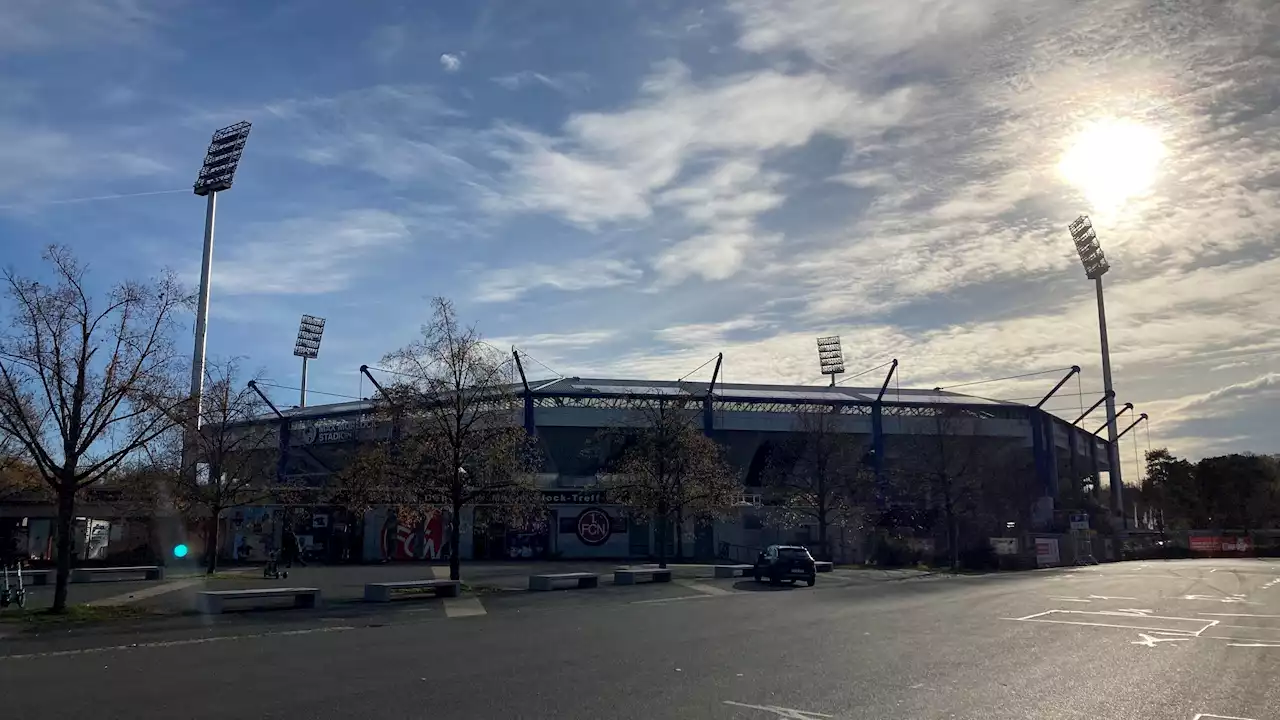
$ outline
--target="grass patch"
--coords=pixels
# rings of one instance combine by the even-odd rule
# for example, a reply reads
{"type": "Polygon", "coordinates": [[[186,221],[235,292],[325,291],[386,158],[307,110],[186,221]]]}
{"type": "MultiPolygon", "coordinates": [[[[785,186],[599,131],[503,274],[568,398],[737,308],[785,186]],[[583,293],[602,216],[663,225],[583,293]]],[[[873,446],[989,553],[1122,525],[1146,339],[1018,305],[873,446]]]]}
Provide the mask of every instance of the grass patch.
{"type": "Polygon", "coordinates": [[[156,615],[152,612],[135,606],[94,606],[82,604],[68,605],[63,613],[53,613],[46,609],[20,609],[12,608],[0,613],[0,622],[19,624],[34,628],[68,625],[77,625],[122,620],[137,619],[156,615]]]}

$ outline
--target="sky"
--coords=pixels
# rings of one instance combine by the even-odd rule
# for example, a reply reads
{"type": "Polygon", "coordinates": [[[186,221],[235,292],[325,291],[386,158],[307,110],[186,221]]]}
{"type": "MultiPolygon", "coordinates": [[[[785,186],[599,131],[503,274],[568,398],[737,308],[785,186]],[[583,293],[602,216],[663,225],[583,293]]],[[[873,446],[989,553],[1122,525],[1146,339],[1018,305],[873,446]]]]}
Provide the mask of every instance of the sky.
{"type": "MultiPolygon", "coordinates": [[[[1036,402],[1072,364],[1083,369],[1046,407],[1071,420],[1102,391],[1096,303],[1066,227],[1078,214],[1089,213],[1112,269],[1104,278],[1116,395],[1150,416],[1149,443],[1192,458],[1233,451],[1280,452],[1280,85],[1280,6],[1268,0],[1112,0],[682,1],[422,0],[414,2],[111,0],[7,0],[0,4],[0,262],[25,274],[39,276],[42,247],[64,243],[88,263],[99,286],[172,268],[194,285],[199,272],[205,202],[190,190],[212,130],[246,119],[254,125],[234,187],[218,199],[208,354],[260,369],[273,384],[296,388],[301,370],[291,344],[303,312],[329,321],[309,382],[311,404],[370,394],[357,369],[412,340],[436,295],[449,297],[495,346],[521,348],[535,377],[709,378],[708,360],[723,351],[725,381],[821,384],[814,337],[841,335],[848,377],[897,357],[900,387],[929,388],[1032,373],[1034,377],[964,386],[956,391],[1036,402]]],[[[1147,428],[1125,438],[1123,458],[1148,448],[1147,428]]],[[[879,386],[881,369],[845,384],[879,386]]],[[[276,389],[275,401],[294,405],[297,392],[276,389]]]]}

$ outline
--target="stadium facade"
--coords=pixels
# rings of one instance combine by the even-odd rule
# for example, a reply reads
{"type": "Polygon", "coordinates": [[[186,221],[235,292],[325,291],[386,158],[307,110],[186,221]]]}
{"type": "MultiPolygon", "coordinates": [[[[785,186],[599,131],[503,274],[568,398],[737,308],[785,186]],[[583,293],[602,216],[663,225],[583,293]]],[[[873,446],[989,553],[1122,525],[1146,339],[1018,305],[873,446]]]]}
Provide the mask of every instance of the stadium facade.
{"type": "MultiPolygon", "coordinates": [[[[550,516],[536,528],[507,528],[480,507],[463,509],[460,549],[463,559],[556,558],[636,559],[656,556],[655,528],[627,518],[620,507],[592,487],[601,468],[594,454],[583,451],[604,427],[633,426],[645,417],[641,408],[659,398],[683,398],[697,408],[703,431],[722,446],[726,458],[741,473],[745,499],[731,516],[710,525],[695,525],[685,538],[668,538],[668,557],[678,546],[684,557],[706,559],[777,542],[815,543],[815,526],[773,526],[759,504],[769,494],[762,477],[769,448],[800,431],[806,412],[825,412],[831,430],[853,436],[880,470],[889,471],[919,449],[921,438],[958,435],[988,451],[1014,456],[1017,470],[1015,494],[1019,530],[1055,532],[1085,488],[1098,488],[1098,474],[1108,470],[1105,440],[1032,406],[934,390],[747,384],[572,378],[518,384],[512,391],[523,407],[517,419],[538,439],[545,461],[537,477],[550,516]]],[[[369,562],[445,558],[447,525],[439,515],[407,528],[390,508],[379,508],[353,518],[337,507],[298,505],[235,508],[222,518],[220,555],[258,561],[279,544],[282,527],[288,523],[317,557],[369,562]]],[[[275,428],[281,481],[318,487],[355,454],[361,440],[390,435],[368,400],[286,409],[261,420],[275,428]]],[[[201,545],[192,528],[181,538],[139,529],[141,520],[119,519],[112,507],[87,497],[78,509],[84,528],[77,527],[77,555],[83,559],[161,555],[175,542],[201,545]]],[[[49,554],[55,509],[45,501],[0,503],[0,524],[24,536],[33,559],[49,554]]],[[[864,561],[864,538],[840,530],[840,536],[826,538],[835,560],[864,561]]]]}
{"type": "MultiPolygon", "coordinates": [[[[643,423],[642,406],[657,399],[682,397],[700,408],[702,430],[723,447],[727,460],[740,471],[746,494],[735,516],[708,526],[696,526],[685,539],[668,538],[669,552],[678,546],[688,558],[710,558],[732,547],[757,547],[773,542],[814,542],[814,527],[773,527],[760,517],[761,476],[769,446],[799,429],[804,412],[827,412],[833,431],[850,434],[866,445],[868,461],[889,469],[917,445],[919,438],[947,434],[962,435],[1019,457],[1021,491],[1028,499],[1024,529],[1050,530],[1065,498],[1078,497],[1082,488],[1098,488],[1097,475],[1108,470],[1105,440],[1032,406],[934,390],[747,384],[717,384],[572,377],[519,385],[512,389],[523,407],[522,419],[527,431],[537,436],[545,458],[538,478],[550,516],[541,528],[508,528],[488,518],[483,507],[464,509],[462,520],[462,558],[642,558],[655,556],[658,542],[652,526],[632,521],[601,492],[591,489],[601,468],[594,454],[583,451],[602,429],[643,423]]],[[[318,486],[351,455],[360,441],[385,435],[372,402],[360,401],[283,410],[269,420],[279,427],[282,479],[318,486]]],[[[393,512],[374,509],[358,522],[315,516],[301,528],[305,541],[332,545],[331,533],[359,529],[359,554],[363,560],[435,558],[445,556],[445,523],[437,516],[415,527],[402,527],[393,512]]],[[[228,540],[251,526],[268,535],[277,523],[270,507],[233,510],[228,540]]],[[[845,535],[827,540],[845,560],[863,560],[862,538],[845,535]]],[[[268,538],[251,538],[242,544],[253,557],[268,538]]]]}

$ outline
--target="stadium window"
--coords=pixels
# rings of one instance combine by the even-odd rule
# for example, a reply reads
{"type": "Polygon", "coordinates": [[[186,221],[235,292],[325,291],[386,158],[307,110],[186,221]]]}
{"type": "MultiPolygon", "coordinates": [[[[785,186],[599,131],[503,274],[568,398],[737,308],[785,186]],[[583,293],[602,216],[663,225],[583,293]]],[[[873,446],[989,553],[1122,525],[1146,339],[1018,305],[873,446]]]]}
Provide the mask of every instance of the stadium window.
{"type": "Polygon", "coordinates": [[[748,513],[743,516],[743,527],[747,530],[759,530],[763,528],[763,523],[761,517],[754,513],[748,513]]]}

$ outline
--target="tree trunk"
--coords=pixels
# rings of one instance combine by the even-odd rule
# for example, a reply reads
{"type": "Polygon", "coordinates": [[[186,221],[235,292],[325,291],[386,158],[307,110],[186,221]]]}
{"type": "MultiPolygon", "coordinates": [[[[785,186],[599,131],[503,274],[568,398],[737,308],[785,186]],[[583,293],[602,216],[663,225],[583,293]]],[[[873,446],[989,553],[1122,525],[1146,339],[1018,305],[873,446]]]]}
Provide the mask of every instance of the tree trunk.
{"type": "Polygon", "coordinates": [[[682,513],[677,515],[676,522],[676,559],[678,563],[684,559],[683,545],[683,520],[682,513]]]}
{"type": "Polygon", "coordinates": [[[665,513],[661,513],[657,519],[657,523],[656,527],[658,536],[657,540],[658,546],[657,557],[658,555],[658,564],[660,569],[667,569],[667,559],[666,555],[667,547],[667,528],[668,519],[665,513]]]}
{"type": "Polygon", "coordinates": [[[208,575],[213,575],[216,571],[219,547],[219,523],[220,509],[213,507],[208,533],[207,531],[206,560],[206,571],[208,575]]]}
{"type": "Polygon", "coordinates": [[[62,483],[58,490],[58,507],[57,528],[55,592],[51,612],[60,614],[66,610],[69,576],[72,564],[72,528],[74,516],[75,485],[68,487],[69,483],[62,483]]]}
{"type": "Polygon", "coordinates": [[[460,580],[460,545],[461,533],[460,529],[461,513],[462,509],[460,505],[454,504],[450,525],[450,579],[456,581],[460,580]]]}
{"type": "Polygon", "coordinates": [[[956,523],[950,478],[944,474],[943,478],[945,509],[949,551],[950,570],[954,572],[958,570],[958,529],[956,523]]]}
{"type": "Polygon", "coordinates": [[[819,559],[824,560],[831,560],[830,555],[827,549],[827,545],[828,523],[825,512],[821,512],[818,518],[818,531],[819,535],[818,546],[819,559]]]}

